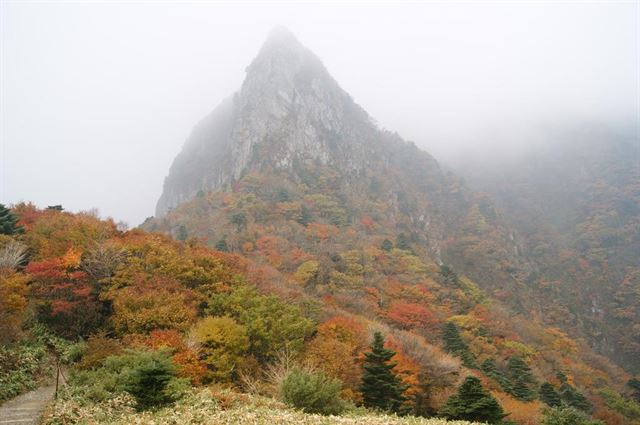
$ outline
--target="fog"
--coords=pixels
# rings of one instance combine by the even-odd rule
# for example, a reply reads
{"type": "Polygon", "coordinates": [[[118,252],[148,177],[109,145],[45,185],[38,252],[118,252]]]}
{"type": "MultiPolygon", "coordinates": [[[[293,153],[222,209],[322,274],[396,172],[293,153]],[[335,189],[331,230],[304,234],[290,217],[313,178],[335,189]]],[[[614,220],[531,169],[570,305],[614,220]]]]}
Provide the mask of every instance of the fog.
{"type": "Polygon", "coordinates": [[[537,135],[548,123],[566,125],[594,122],[636,132],[639,115],[639,3],[513,2],[398,4],[294,4],[177,2],[95,3],[1,3],[1,102],[0,202],[7,204],[30,200],[42,207],[59,203],[71,211],[99,208],[100,214],[136,225],[152,214],[170,165],[195,123],[241,85],[245,71],[272,27],[283,24],[320,57],[331,74],[380,125],[416,143],[448,164],[463,156],[480,158],[521,152],[537,140],[537,135]]]}

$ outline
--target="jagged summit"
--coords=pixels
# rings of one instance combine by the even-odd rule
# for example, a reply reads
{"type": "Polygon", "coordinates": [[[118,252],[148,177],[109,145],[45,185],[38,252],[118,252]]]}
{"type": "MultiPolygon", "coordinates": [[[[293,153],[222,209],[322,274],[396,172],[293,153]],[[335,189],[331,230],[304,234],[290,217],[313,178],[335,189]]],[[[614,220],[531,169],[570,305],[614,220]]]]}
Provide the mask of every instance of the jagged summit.
{"type": "Polygon", "coordinates": [[[269,33],[263,46],[262,50],[263,50],[275,47],[285,47],[291,49],[304,48],[292,32],[284,26],[280,25],[273,28],[269,33]]]}
{"type": "Polygon", "coordinates": [[[270,34],[256,57],[246,69],[246,76],[241,88],[231,99],[227,99],[197,125],[172,165],[169,175],[165,180],[163,192],[156,209],[156,215],[161,216],[170,209],[194,196],[198,191],[216,189],[233,182],[250,169],[290,169],[295,162],[303,163],[314,161],[332,165],[346,172],[355,172],[364,166],[367,147],[366,141],[376,138],[377,130],[366,113],[351,98],[330,75],[318,57],[300,43],[291,32],[282,27],[276,27],[270,34]]]}
{"type": "Polygon", "coordinates": [[[295,85],[300,85],[302,76],[308,79],[317,79],[337,85],[332,79],[319,58],[312,52],[301,44],[291,32],[284,27],[276,27],[271,31],[256,57],[246,69],[247,73],[245,81],[242,87],[243,92],[270,86],[282,90],[292,90],[295,85]]]}
{"type": "Polygon", "coordinates": [[[300,43],[288,30],[279,27],[272,31],[256,57],[246,69],[246,76],[240,90],[223,102],[196,126],[172,165],[156,209],[156,216],[163,216],[167,211],[192,198],[199,192],[224,189],[251,172],[284,174],[295,184],[303,180],[309,168],[327,167],[340,176],[342,184],[353,188],[367,183],[361,177],[377,174],[388,168],[411,170],[422,186],[437,185],[441,175],[437,162],[433,158],[394,135],[378,129],[369,116],[339,85],[328,72],[318,57],[300,43]],[[403,154],[411,157],[408,164],[403,154]],[[393,163],[402,160],[402,164],[393,163]]]}

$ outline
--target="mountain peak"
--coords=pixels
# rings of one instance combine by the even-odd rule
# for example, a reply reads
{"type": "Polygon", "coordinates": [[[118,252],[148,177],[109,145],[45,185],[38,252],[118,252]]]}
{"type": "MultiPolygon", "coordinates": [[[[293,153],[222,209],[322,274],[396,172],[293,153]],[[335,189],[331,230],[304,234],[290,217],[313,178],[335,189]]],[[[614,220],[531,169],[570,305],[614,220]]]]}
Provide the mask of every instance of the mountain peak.
{"type": "Polygon", "coordinates": [[[273,28],[269,33],[265,42],[265,45],[287,45],[291,46],[300,44],[294,34],[287,28],[280,25],[273,28]]]}
{"type": "Polygon", "coordinates": [[[247,69],[247,75],[245,83],[251,83],[255,75],[261,86],[266,81],[281,84],[287,82],[291,83],[293,78],[302,72],[313,72],[316,77],[321,74],[328,74],[319,58],[312,52],[301,44],[292,32],[281,25],[271,30],[267,37],[258,54],[247,69]]]}
{"type": "Polygon", "coordinates": [[[217,189],[236,181],[248,171],[268,169],[291,172],[296,164],[318,163],[333,167],[343,173],[361,172],[367,162],[368,141],[380,139],[369,117],[333,79],[317,56],[301,44],[289,30],[283,27],[276,27],[269,34],[258,54],[246,70],[246,76],[241,88],[229,101],[224,102],[196,127],[173,164],[164,186],[163,194],[158,203],[157,214],[162,215],[170,209],[191,198],[201,190],[217,189]]]}

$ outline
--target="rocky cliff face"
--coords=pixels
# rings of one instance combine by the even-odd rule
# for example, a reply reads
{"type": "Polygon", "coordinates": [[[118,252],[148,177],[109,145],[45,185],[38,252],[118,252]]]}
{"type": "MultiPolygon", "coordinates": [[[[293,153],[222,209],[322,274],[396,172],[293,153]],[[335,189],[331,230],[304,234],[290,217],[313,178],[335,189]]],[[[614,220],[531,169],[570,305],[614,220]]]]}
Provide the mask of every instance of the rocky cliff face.
{"type": "Polygon", "coordinates": [[[248,170],[266,168],[291,170],[294,165],[315,161],[335,167],[344,173],[357,175],[367,164],[368,160],[375,152],[382,137],[364,110],[357,105],[329,74],[319,59],[301,44],[286,29],[278,28],[272,32],[255,59],[247,69],[247,74],[241,89],[231,98],[226,100],[196,126],[172,166],[155,212],[160,217],[170,209],[191,198],[200,190],[215,190],[236,181],[248,170]]]}
{"type": "Polygon", "coordinates": [[[198,124],[173,163],[156,210],[157,217],[173,222],[168,212],[194,198],[199,193],[237,190],[246,175],[279,176],[300,194],[305,192],[333,197],[347,212],[347,220],[338,220],[346,226],[386,204],[386,225],[389,232],[409,235],[416,247],[426,258],[437,263],[444,261],[463,267],[462,255],[481,240],[486,245],[497,245],[500,249],[475,247],[473,255],[479,256],[488,251],[491,261],[476,260],[478,274],[497,288],[512,285],[495,278],[495,262],[500,259],[503,272],[510,279],[526,268],[520,261],[513,232],[501,226],[498,217],[487,199],[478,204],[474,194],[466,190],[458,179],[444,172],[432,156],[394,134],[377,128],[370,118],[333,79],[318,58],[301,44],[287,30],[279,28],[273,31],[249,67],[242,88],[231,98],[226,100],[198,124]],[[471,236],[471,241],[454,235],[462,230],[475,233],[480,222],[483,231],[471,236]],[[321,181],[333,181],[329,186],[321,181]],[[507,263],[518,267],[505,267],[507,263]]]}
{"type": "MultiPolygon", "coordinates": [[[[436,262],[447,261],[463,268],[464,253],[481,241],[501,247],[486,250],[492,257],[505,259],[501,264],[520,264],[512,231],[501,227],[498,217],[487,199],[474,206],[477,200],[456,178],[442,171],[439,165],[430,155],[393,133],[378,129],[371,119],[332,78],[318,58],[301,44],[286,29],[278,28],[271,33],[255,59],[248,67],[245,80],[240,90],[220,105],[197,125],[173,164],[164,185],[164,191],[157,205],[157,217],[165,217],[167,212],[192,199],[200,192],[231,191],[246,175],[278,176],[304,192],[309,191],[336,198],[348,212],[348,221],[356,220],[359,215],[371,214],[377,207],[371,204],[377,199],[386,204],[389,231],[408,234],[425,257],[436,262]],[[460,230],[475,232],[479,222],[484,230],[469,241],[461,237],[460,230]],[[329,188],[318,181],[323,179],[335,182],[329,188]]],[[[495,277],[494,259],[490,261],[475,261],[477,273],[497,287],[509,286],[495,277]]],[[[503,273],[510,277],[523,271],[524,264],[503,273]]],[[[477,256],[486,249],[477,247],[472,255],[477,256]]]]}

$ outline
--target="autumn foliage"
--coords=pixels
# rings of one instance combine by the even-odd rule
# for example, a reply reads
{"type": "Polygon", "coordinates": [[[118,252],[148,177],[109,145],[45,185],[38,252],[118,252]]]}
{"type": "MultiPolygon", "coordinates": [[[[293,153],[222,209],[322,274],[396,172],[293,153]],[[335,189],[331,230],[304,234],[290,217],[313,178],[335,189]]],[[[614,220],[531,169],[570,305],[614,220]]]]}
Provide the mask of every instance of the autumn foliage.
{"type": "MultiPolygon", "coordinates": [[[[40,210],[25,204],[15,210],[26,233],[13,237],[28,245],[30,255],[23,267],[0,271],[0,328],[3,336],[16,333],[29,313],[59,336],[87,341],[80,367],[89,370],[99,369],[109,356],[130,350],[159,351],[169,356],[178,376],[198,386],[213,383],[249,388],[241,375],[264,381],[251,387],[259,392],[270,386],[266,374],[285,354],[297,366],[322,371],[328,378],[341,381],[341,397],[361,405],[362,365],[373,331],[383,331],[387,349],[394,351],[394,369],[406,397],[405,408],[418,415],[433,415],[446,405],[470,367],[509,415],[508,419],[522,425],[539,423],[542,409],[536,393],[540,383],[548,381],[560,389],[557,373],[563,371],[573,389],[595,403],[594,414],[618,422],[620,416],[592,394],[591,388],[613,387],[629,378],[605,359],[593,356],[583,344],[557,328],[543,326],[535,319],[512,315],[472,280],[462,275],[442,274],[442,268],[412,251],[411,236],[377,235],[385,219],[381,214],[350,215],[328,195],[309,198],[296,205],[275,199],[279,209],[263,208],[243,192],[249,185],[221,199],[214,194],[201,199],[225,209],[232,230],[224,233],[231,252],[215,251],[195,240],[180,243],[168,236],[136,229],[120,233],[110,221],[101,221],[90,215],[40,210]],[[519,384],[509,367],[509,358],[520,357],[529,369],[527,401],[519,401],[504,386],[519,384]]],[[[189,233],[198,226],[188,222],[189,233]]]]}

